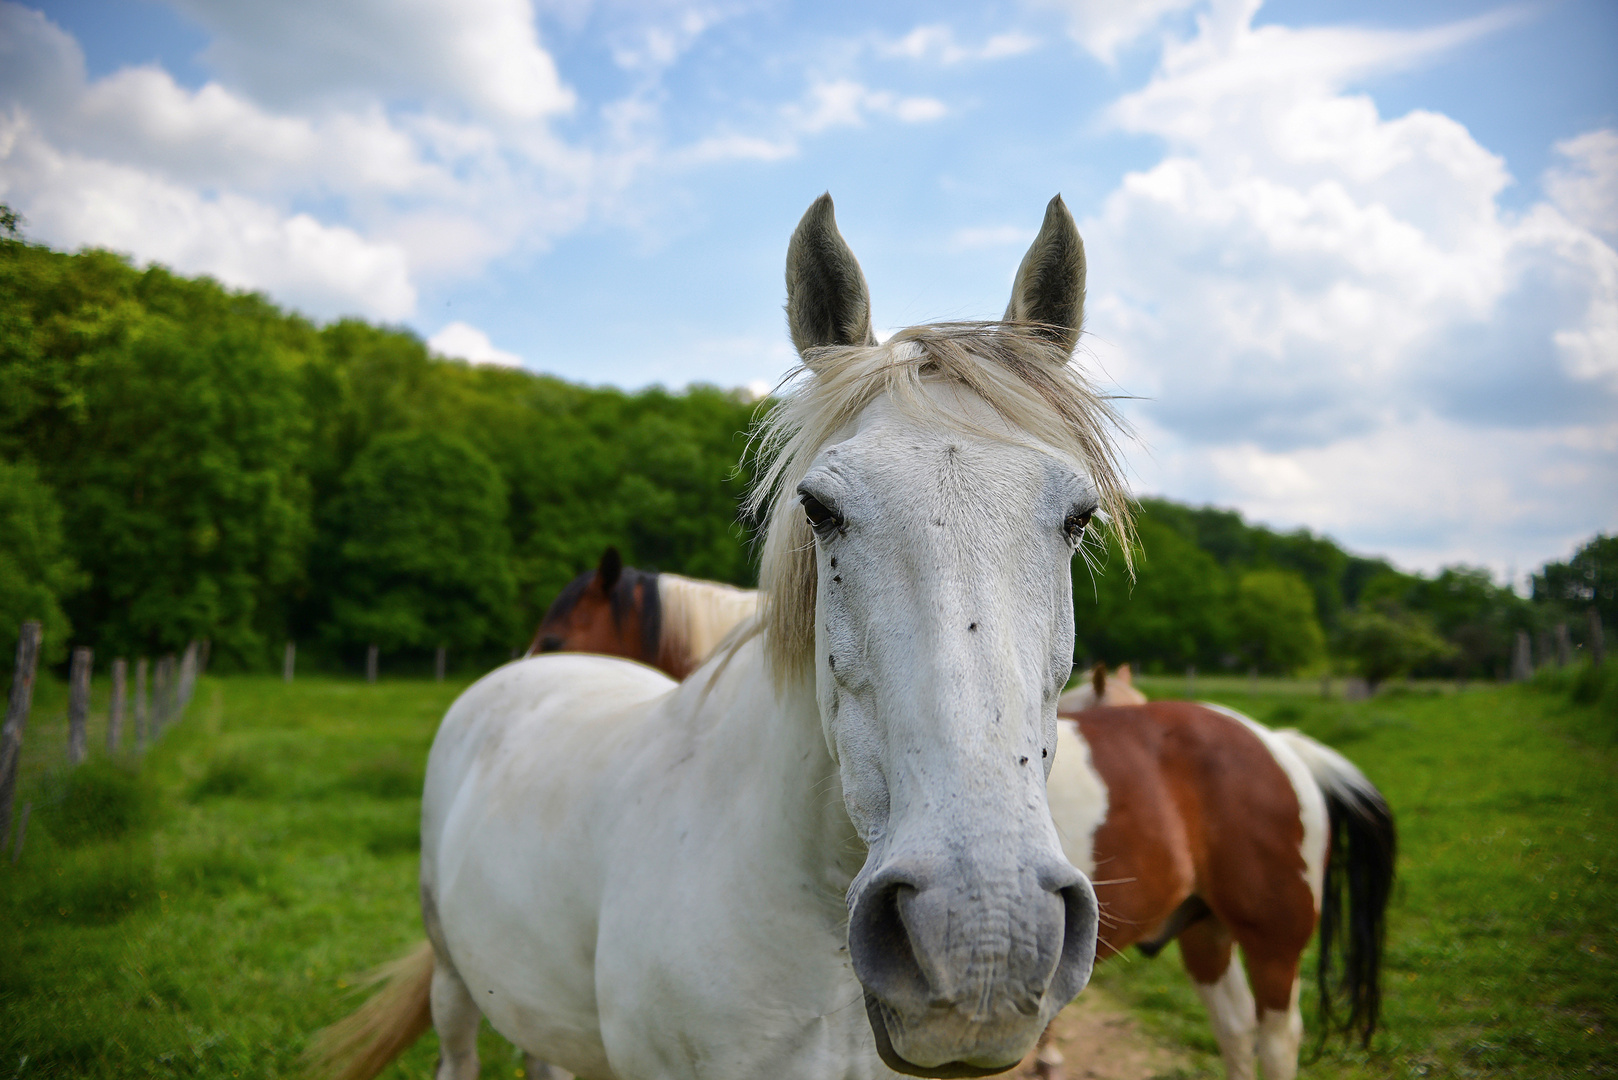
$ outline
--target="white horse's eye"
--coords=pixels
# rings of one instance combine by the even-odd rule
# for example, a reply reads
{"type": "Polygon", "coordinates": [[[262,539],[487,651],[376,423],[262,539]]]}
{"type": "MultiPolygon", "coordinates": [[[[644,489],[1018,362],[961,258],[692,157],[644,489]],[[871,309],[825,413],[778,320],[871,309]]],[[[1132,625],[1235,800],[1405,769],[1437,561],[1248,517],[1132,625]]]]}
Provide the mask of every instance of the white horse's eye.
{"type": "Polygon", "coordinates": [[[810,494],[804,493],[800,500],[811,528],[819,534],[841,526],[842,522],[841,516],[810,494]]]}
{"type": "Polygon", "coordinates": [[[1064,531],[1070,543],[1077,545],[1082,538],[1083,533],[1092,518],[1094,513],[1093,508],[1081,511],[1077,510],[1070,512],[1064,522],[1064,531]]]}

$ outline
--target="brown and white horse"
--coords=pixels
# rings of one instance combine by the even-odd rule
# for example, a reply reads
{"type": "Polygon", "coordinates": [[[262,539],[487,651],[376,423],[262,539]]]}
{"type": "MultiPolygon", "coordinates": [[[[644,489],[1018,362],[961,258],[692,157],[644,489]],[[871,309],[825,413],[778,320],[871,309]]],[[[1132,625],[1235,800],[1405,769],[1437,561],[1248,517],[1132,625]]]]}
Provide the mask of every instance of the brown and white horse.
{"type": "MultiPolygon", "coordinates": [[[[1179,701],[1146,702],[1123,668],[1110,679],[1099,664],[1089,679],[1063,696],[1057,758],[1047,784],[1050,807],[1069,860],[1091,875],[1102,911],[1097,960],[1135,946],[1151,957],[1173,940],[1209,1014],[1230,1077],[1284,1080],[1295,1075],[1303,1025],[1298,1004],[1300,957],[1318,927],[1321,949],[1317,978],[1322,1033],[1335,1025],[1367,1042],[1377,1026],[1384,917],[1392,885],[1396,838],[1392,816],[1381,794],[1350,761],[1296,731],[1273,731],[1224,707],[1179,701]]],[[[531,651],[592,651],[638,659],[680,677],[699,666],[714,643],[751,614],[756,592],[624,567],[611,548],[596,569],[575,578],[546,614],[531,651]]],[[[1060,1076],[1060,1057],[1041,1044],[1040,1076],[1060,1076]]]]}
{"type": "Polygon", "coordinates": [[[525,656],[557,651],[597,653],[637,660],[658,668],[679,681],[695,670],[731,629],[758,611],[758,593],[721,584],[626,567],[616,547],[607,547],[596,569],[580,574],[563,589],[547,611],[525,656]]]}
{"type": "Polygon", "coordinates": [[[1058,700],[1059,714],[1068,715],[1097,706],[1135,705],[1148,703],[1147,697],[1133,685],[1131,664],[1125,663],[1110,672],[1104,662],[1098,662],[1092,667],[1089,677],[1064,692],[1058,700]]]}

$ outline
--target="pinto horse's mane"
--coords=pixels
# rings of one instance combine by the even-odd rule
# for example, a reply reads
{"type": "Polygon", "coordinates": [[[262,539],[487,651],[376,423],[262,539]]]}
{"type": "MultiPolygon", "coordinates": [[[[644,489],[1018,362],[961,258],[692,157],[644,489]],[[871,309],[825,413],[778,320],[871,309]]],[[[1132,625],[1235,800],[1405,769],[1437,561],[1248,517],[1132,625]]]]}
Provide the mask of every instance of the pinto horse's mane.
{"type": "Polygon", "coordinates": [[[756,591],[672,574],[662,574],[659,579],[662,637],[653,654],[665,671],[685,666],[696,667],[738,626],[754,616],[759,606],[759,595],[756,591]]]}
{"type": "Polygon", "coordinates": [[[923,384],[936,381],[962,384],[993,408],[1012,430],[1026,433],[1026,441],[1066,456],[1088,474],[1132,573],[1133,522],[1116,439],[1125,425],[1107,399],[1097,391],[1046,327],[1025,323],[963,322],[925,325],[902,330],[883,344],[809,349],[782,385],[797,383],[755,428],[749,451],[759,467],[746,505],[754,519],[767,522],[760,572],[766,656],[779,685],[806,673],[812,654],[817,573],[812,534],[798,504],[797,487],[821,447],[874,401],[884,397],[909,416],[970,434],[1005,440],[1015,436],[991,429],[943,405],[923,391],[923,384]]]}

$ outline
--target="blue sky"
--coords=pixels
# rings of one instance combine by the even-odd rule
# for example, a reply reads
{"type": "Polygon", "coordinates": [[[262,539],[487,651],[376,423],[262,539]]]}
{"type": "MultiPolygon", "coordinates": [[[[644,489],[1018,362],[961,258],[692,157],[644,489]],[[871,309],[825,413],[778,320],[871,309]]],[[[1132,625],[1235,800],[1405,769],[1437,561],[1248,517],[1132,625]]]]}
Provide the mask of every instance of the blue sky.
{"type": "Polygon", "coordinates": [[[348,314],[411,326],[443,354],[523,365],[589,383],[771,385],[792,363],[781,312],[785,241],[804,207],[826,189],[872,286],[877,326],[999,315],[1018,260],[1051,194],[1063,192],[1091,249],[1089,334],[1080,358],[1128,401],[1142,444],[1132,456],[1138,491],[1233,507],[1277,526],[1306,525],[1415,569],[1462,561],[1522,572],[1618,521],[1618,5],[1599,0],[1511,4],[1176,0],[889,4],[561,0],[75,1],[0,5],[0,198],[24,214],[29,237],[67,249],[96,244],[256,290],[322,320],[348,314]]]}

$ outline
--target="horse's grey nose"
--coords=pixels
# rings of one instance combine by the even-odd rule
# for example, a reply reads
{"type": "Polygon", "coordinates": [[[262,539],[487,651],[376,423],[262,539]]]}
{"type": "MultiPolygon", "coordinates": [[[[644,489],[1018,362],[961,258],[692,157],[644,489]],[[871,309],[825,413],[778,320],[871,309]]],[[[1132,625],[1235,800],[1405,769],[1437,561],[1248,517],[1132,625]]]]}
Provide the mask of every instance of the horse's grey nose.
{"type": "Polygon", "coordinates": [[[850,913],[849,942],[853,968],[865,989],[892,1009],[911,1014],[937,1008],[1008,1010],[1030,1017],[1047,998],[1064,1005],[1087,984],[1094,961],[1097,920],[1097,902],[1088,880],[1064,861],[1007,888],[1004,883],[980,882],[959,874],[933,874],[917,864],[898,864],[879,871],[860,893],[850,913]]]}

